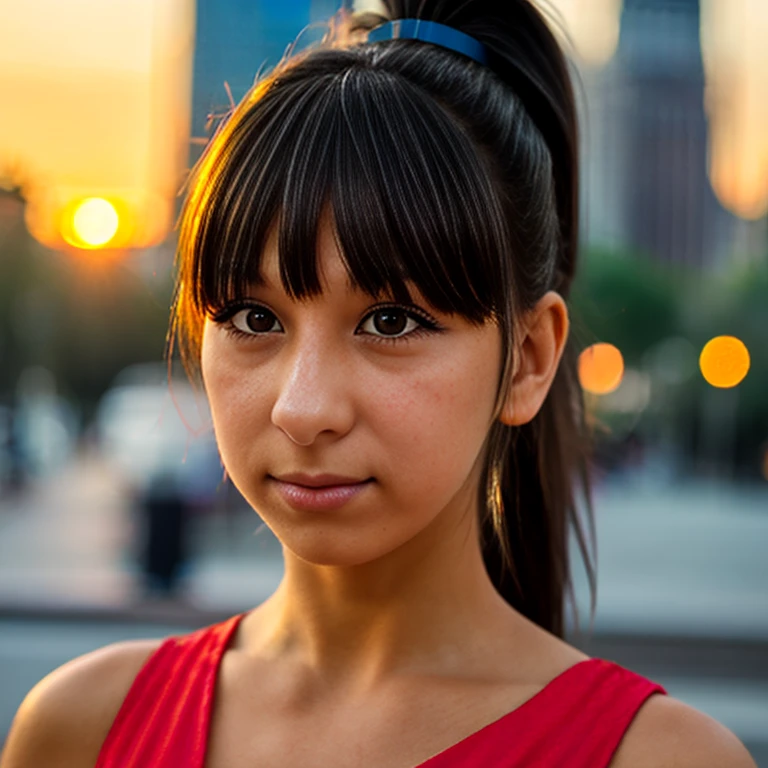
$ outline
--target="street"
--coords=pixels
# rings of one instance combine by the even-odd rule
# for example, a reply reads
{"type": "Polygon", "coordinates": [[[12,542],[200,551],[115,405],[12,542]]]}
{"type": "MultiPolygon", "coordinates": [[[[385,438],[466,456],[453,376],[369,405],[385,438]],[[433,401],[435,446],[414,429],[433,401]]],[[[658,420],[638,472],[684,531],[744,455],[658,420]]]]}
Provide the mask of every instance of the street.
{"type": "MultiPolygon", "coordinates": [[[[707,713],[730,728],[745,742],[760,766],[768,765],[768,488],[681,484],[668,487],[640,477],[602,486],[595,497],[598,544],[598,602],[593,635],[569,638],[590,655],[613,660],[664,685],[670,694],[707,713]]],[[[0,734],[4,735],[23,696],[44,675],[67,660],[113,641],[185,632],[258,604],[274,590],[283,574],[280,545],[252,511],[242,509],[228,515],[214,511],[193,521],[194,555],[187,570],[183,599],[167,606],[148,604],[139,589],[134,553],[135,519],[108,470],[96,458],[82,461],[36,487],[26,497],[0,502],[0,734]]],[[[582,632],[588,629],[588,598],[584,574],[574,553],[574,572],[582,632]]]]}

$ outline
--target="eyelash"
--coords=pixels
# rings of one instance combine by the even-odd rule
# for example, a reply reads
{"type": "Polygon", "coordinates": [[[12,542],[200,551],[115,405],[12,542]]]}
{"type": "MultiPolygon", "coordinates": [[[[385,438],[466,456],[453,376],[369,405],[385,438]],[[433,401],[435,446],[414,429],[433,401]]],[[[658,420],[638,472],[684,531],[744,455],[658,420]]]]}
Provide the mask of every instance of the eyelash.
{"type": "MultiPolygon", "coordinates": [[[[408,317],[418,322],[419,326],[407,334],[399,336],[379,336],[372,334],[366,334],[371,342],[390,344],[407,342],[418,338],[445,330],[427,313],[415,307],[396,304],[384,304],[374,308],[366,314],[358,324],[358,328],[376,313],[388,309],[397,309],[405,312],[408,317]]],[[[227,306],[211,315],[211,320],[218,324],[226,324],[226,332],[237,338],[253,339],[268,333],[246,333],[235,326],[232,320],[238,313],[246,309],[263,309],[274,314],[267,306],[256,303],[235,303],[227,306]]],[[[357,329],[354,334],[358,335],[357,329]]]]}
{"type": "Polygon", "coordinates": [[[370,342],[377,343],[390,344],[405,343],[433,334],[442,332],[444,328],[437,323],[430,315],[417,308],[394,304],[385,304],[377,307],[367,313],[361,321],[358,327],[362,326],[366,321],[378,312],[388,309],[396,309],[405,312],[407,317],[418,322],[418,326],[407,334],[396,336],[379,336],[372,334],[366,334],[370,342]]]}

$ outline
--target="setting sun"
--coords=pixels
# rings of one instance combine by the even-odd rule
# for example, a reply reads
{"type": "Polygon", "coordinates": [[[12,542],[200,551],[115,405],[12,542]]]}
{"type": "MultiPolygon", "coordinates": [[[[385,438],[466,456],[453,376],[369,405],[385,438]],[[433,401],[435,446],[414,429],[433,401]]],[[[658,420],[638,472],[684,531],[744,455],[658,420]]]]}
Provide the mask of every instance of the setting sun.
{"type": "Polygon", "coordinates": [[[79,242],[74,244],[78,245],[82,244],[86,247],[97,248],[105,245],[113,239],[117,231],[119,223],[119,218],[114,206],[108,201],[102,198],[89,198],[79,203],[74,212],[72,223],[73,232],[79,242]]]}
{"type": "Polygon", "coordinates": [[[67,243],[83,248],[144,248],[163,241],[173,226],[176,196],[188,162],[191,108],[191,83],[194,34],[194,3],[190,0],[111,0],[107,3],[79,0],[63,3],[48,0],[25,0],[0,22],[0,102],[9,118],[0,122],[0,172],[20,187],[28,205],[25,214],[31,234],[54,249],[67,243]],[[89,197],[103,202],[83,204],[89,197]]]}

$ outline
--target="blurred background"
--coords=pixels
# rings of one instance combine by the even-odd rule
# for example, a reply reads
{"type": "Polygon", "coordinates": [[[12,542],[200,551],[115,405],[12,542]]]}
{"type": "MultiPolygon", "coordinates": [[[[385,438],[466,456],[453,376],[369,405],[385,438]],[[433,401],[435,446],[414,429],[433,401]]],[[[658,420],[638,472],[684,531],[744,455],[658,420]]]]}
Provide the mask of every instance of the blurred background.
{"type": "MultiPolygon", "coordinates": [[[[204,399],[163,356],[171,297],[174,230],[181,185],[220,115],[244,95],[257,73],[273,66],[300,32],[302,44],[316,41],[341,0],[110,0],[0,1],[0,694],[0,745],[25,692],[56,665],[111,641],[187,631],[252,607],[270,594],[282,577],[281,547],[223,476],[204,399]]],[[[577,616],[569,613],[571,640],[592,655],[615,660],[665,685],[671,694],[710,714],[738,733],[761,765],[768,767],[768,51],[768,5],[762,0],[544,0],[541,7],[567,31],[582,120],[582,268],[573,294],[573,332],[581,349],[580,378],[598,435],[596,507],[598,575],[597,611],[590,629],[587,579],[575,558],[577,616]]]]}

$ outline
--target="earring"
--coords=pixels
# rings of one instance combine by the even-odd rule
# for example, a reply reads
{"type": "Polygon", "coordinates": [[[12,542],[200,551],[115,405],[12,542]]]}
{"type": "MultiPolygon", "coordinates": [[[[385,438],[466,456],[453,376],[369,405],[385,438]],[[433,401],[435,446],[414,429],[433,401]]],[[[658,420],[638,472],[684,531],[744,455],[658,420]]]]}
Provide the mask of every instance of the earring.
{"type": "Polygon", "coordinates": [[[491,470],[489,480],[487,498],[488,506],[491,511],[491,517],[494,529],[498,532],[503,531],[503,522],[504,512],[501,485],[501,470],[497,463],[491,470]]]}

